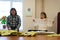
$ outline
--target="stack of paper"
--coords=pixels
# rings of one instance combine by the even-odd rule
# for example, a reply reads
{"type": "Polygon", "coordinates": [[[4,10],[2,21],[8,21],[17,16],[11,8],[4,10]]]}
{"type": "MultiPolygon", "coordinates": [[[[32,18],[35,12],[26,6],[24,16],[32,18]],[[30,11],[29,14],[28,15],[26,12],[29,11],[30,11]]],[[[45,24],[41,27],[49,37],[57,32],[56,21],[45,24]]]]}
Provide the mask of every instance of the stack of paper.
{"type": "Polygon", "coordinates": [[[48,35],[46,36],[53,37],[60,36],[60,34],[50,34],[52,35],[48,35]]]}
{"type": "Polygon", "coordinates": [[[41,31],[37,31],[37,34],[41,34],[45,35],[52,34],[56,34],[53,32],[47,32],[41,31]]]}
{"type": "Polygon", "coordinates": [[[9,35],[14,32],[18,32],[15,30],[0,30],[1,37],[2,36],[4,36],[7,35],[5,36],[9,35]]]}

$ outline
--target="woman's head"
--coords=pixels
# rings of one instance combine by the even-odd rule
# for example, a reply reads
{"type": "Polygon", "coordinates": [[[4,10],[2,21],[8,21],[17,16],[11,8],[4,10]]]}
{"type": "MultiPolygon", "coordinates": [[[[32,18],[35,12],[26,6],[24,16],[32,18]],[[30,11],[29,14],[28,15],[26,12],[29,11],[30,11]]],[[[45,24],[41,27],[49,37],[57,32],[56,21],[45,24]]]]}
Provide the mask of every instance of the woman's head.
{"type": "Polygon", "coordinates": [[[45,12],[41,12],[40,17],[42,19],[47,18],[47,16],[45,12]]]}
{"type": "Polygon", "coordinates": [[[13,15],[17,15],[17,12],[15,8],[11,8],[10,13],[10,15],[15,16],[13,15]]]}

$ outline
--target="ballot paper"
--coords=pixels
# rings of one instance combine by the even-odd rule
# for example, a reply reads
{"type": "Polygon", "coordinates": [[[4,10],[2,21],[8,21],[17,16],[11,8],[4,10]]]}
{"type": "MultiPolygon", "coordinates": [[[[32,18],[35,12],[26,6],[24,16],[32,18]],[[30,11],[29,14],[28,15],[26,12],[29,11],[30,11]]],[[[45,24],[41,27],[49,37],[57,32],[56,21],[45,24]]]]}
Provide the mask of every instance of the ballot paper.
{"type": "Polygon", "coordinates": [[[11,36],[9,35],[14,36],[22,36],[20,35],[27,36],[33,36],[37,33],[33,31],[29,32],[18,32],[15,30],[0,30],[1,37],[2,36],[11,36]]]}
{"type": "Polygon", "coordinates": [[[51,34],[55,34],[55,32],[49,32],[41,31],[37,31],[37,34],[47,35],[51,34]]]}
{"type": "Polygon", "coordinates": [[[36,35],[36,32],[32,31],[30,32],[23,33],[20,35],[27,36],[32,36],[36,35]]]}
{"type": "Polygon", "coordinates": [[[1,36],[9,35],[14,32],[18,32],[15,30],[0,30],[1,36]]]}
{"type": "Polygon", "coordinates": [[[48,35],[46,36],[53,37],[60,36],[60,34],[50,34],[52,35],[48,35]]]}

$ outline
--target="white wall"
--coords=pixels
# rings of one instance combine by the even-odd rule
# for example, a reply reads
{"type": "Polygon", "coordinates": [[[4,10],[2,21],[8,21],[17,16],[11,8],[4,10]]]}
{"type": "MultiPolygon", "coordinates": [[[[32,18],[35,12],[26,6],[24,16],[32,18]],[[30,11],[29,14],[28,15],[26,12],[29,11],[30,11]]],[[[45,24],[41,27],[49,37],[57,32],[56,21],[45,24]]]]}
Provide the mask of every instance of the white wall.
{"type": "MultiPolygon", "coordinates": [[[[55,17],[60,10],[60,0],[44,0],[44,10],[46,13],[48,17],[48,18],[52,19],[55,18],[55,17]]],[[[42,9],[42,0],[36,0],[36,4],[35,2],[36,8],[36,16],[37,18],[41,15],[38,15],[41,13],[42,9]]]]}
{"type": "Polygon", "coordinates": [[[23,7],[23,27],[24,31],[27,31],[32,23],[32,18],[36,17],[35,16],[35,0],[24,0],[23,7]],[[31,8],[32,12],[31,12],[32,14],[33,15],[28,17],[27,14],[27,9],[30,8],[31,8]]]}
{"type": "Polygon", "coordinates": [[[40,14],[42,10],[42,0],[35,0],[35,10],[36,8],[35,13],[36,18],[39,18],[40,16],[40,14]]]}
{"type": "Polygon", "coordinates": [[[45,11],[47,14],[49,19],[50,18],[54,18],[60,10],[60,0],[45,0],[44,7],[45,5],[45,11]]]}

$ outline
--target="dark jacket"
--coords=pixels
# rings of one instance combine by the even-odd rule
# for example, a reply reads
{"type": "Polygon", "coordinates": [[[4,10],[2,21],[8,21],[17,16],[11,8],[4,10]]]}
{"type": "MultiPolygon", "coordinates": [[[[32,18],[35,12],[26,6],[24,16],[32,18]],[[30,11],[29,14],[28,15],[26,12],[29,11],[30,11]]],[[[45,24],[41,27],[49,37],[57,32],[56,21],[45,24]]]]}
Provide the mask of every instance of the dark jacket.
{"type": "Polygon", "coordinates": [[[7,18],[7,25],[8,29],[10,27],[12,30],[19,29],[19,28],[21,25],[21,21],[20,16],[16,15],[15,16],[9,15],[7,18]]]}

